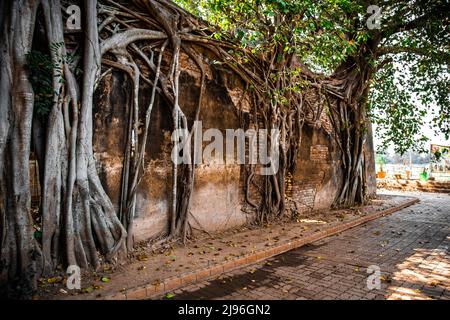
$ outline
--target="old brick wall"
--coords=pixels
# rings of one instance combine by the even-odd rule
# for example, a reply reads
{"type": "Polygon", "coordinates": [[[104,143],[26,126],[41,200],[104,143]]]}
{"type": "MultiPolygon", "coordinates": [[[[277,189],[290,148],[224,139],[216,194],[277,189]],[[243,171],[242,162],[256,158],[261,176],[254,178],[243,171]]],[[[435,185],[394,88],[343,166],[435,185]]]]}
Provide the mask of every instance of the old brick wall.
{"type": "MultiPolygon", "coordinates": [[[[341,177],[339,154],[333,139],[331,124],[320,100],[311,92],[306,94],[310,101],[317,101],[310,106],[303,130],[302,139],[296,170],[288,175],[290,181],[287,189],[288,205],[300,212],[316,209],[329,208],[334,198],[341,177]]],[[[172,163],[170,157],[172,145],[170,138],[172,130],[171,107],[163,97],[157,96],[153,110],[145,157],[145,173],[138,189],[134,234],[137,241],[148,239],[167,232],[170,214],[171,200],[172,163]]],[[[94,146],[99,171],[104,185],[116,208],[119,204],[123,157],[129,109],[131,104],[131,82],[120,71],[114,71],[103,78],[96,96],[94,146]]],[[[191,209],[192,215],[190,221],[194,230],[218,231],[242,225],[252,220],[253,216],[245,211],[243,188],[243,168],[238,165],[214,164],[201,164],[197,169],[191,209]]],[[[204,129],[217,128],[223,132],[227,129],[238,129],[240,125],[236,110],[239,104],[244,112],[250,110],[249,99],[242,98],[243,92],[241,84],[235,75],[219,66],[207,63],[207,75],[206,88],[200,114],[204,129]]],[[[180,81],[180,104],[192,126],[199,95],[200,75],[198,68],[185,56],[181,56],[182,71],[180,81]]],[[[145,106],[149,103],[151,88],[145,83],[141,85],[140,105],[145,106]]]]}
{"type": "MultiPolygon", "coordinates": [[[[172,163],[170,157],[172,147],[171,136],[172,130],[171,107],[162,97],[157,96],[152,114],[151,122],[145,157],[145,173],[138,190],[134,234],[137,241],[144,240],[167,232],[170,214],[172,185],[172,163]]],[[[94,146],[99,172],[106,189],[117,209],[119,207],[122,167],[129,108],[131,103],[131,83],[122,73],[114,71],[103,79],[96,97],[94,146]]],[[[222,230],[245,224],[250,217],[241,210],[240,165],[202,164],[196,170],[196,177],[191,209],[192,213],[191,224],[194,229],[210,231],[222,230]]],[[[207,68],[207,80],[200,115],[204,129],[216,128],[222,131],[240,127],[236,111],[237,97],[243,91],[236,88],[236,79],[231,75],[218,68],[207,68]],[[227,88],[231,88],[232,97],[227,88]]],[[[200,75],[198,68],[183,55],[181,59],[182,71],[180,78],[180,104],[189,121],[189,126],[192,125],[199,97],[200,75]]],[[[140,105],[145,106],[149,103],[151,89],[145,83],[141,85],[140,105]]]]}
{"type": "Polygon", "coordinates": [[[340,158],[332,133],[330,122],[323,110],[315,121],[307,121],[304,126],[302,136],[302,142],[296,169],[293,174],[292,185],[292,198],[295,203],[294,208],[300,213],[307,211],[319,209],[329,208],[334,200],[338,186],[340,182],[339,177],[341,177],[340,168],[340,158]]]}

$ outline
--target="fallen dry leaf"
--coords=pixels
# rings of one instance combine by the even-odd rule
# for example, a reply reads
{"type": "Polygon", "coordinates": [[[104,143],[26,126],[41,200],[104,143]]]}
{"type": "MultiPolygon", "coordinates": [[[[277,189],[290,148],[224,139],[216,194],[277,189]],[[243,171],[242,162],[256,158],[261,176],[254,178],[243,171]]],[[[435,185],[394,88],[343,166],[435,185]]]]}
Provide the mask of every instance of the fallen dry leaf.
{"type": "Polygon", "coordinates": [[[83,293],[90,293],[94,291],[94,288],[90,286],[90,287],[84,288],[80,291],[83,293]]]}
{"type": "Polygon", "coordinates": [[[136,258],[140,261],[147,261],[148,260],[148,256],[146,255],[141,255],[136,258]]]}

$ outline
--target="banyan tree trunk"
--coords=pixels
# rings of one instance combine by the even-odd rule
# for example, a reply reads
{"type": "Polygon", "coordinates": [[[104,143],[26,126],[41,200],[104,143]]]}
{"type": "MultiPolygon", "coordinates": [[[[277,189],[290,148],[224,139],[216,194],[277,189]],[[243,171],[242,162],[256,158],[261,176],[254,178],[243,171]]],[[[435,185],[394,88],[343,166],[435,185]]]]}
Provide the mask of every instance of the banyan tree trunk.
{"type": "MultiPolygon", "coordinates": [[[[304,120],[303,97],[301,93],[287,93],[288,108],[276,103],[272,104],[264,93],[270,88],[264,87],[265,79],[255,74],[256,67],[247,68],[233,59],[227,42],[223,47],[211,38],[213,31],[167,0],[127,1],[132,9],[112,0],[99,4],[94,0],[83,0],[83,32],[76,37],[79,49],[71,49],[64,36],[61,0],[16,0],[0,2],[0,177],[0,290],[20,292],[24,297],[32,292],[36,275],[52,273],[59,264],[74,265],[84,268],[98,268],[100,255],[111,261],[133,247],[132,228],[136,205],[136,192],[144,167],[144,155],[155,93],[164,95],[170,105],[168,114],[172,114],[173,130],[182,129],[189,132],[188,122],[179,99],[180,51],[184,52],[198,65],[202,79],[195,120],[199,120],[200,109],[205,82],[205,72],[200,52],[208,51],[242,77],[243,82],[254,87],[253,98],[255,102],[254,123],[266,129],[280,129],[279,144],[270,142],[271,146],[280,149],[280,169],[276,174],[262,177],[261,200],[259,205],[250,203],[259,213],[259,222],[265,223],[285,212],[285,175],[294,170],[304,120]],[[119,216],[101,184],[96,168],[92,141],[93,129],[93,99],[96,82],[100,79],[102,63],[126,73],[133,83],[133,104],[130,114],[127,150],[125,157],[119,216]],[[53,63],[52,106],[46,120],[46,144],[39,150],[39,164],[42,170],[42,244],[36,244],[33,235],[33,222],[30,216],[29,160],[32,135],[34,96],[26,68],[26,54],[31,51],[38,7],[48,47],[53,63]],[[153,86],[151,102],[145,110],[144,134],[139,134],[140,127],[139,84],[142,80],[153,86]],[[82,59],[69,63],[66,59],[72,51],[82,50],[82,59]],[[82,68],[82,76],[76,76],[72,63],[82,68]],[[167,53],[170,61],[161,62],[167,53]]],[[[363,200],[365,184],[363,149],[366,135],[366,101],[371,69],[364,60],[344,64],[325,86],[331,93],[332,117],[341,151],[344,176],[335,205],[350,205],[363,200]]],[[[189,220],[191,200],[195,178],[195,164],[189,163],[179,170],[173,166],[171,218],[169,237],[186,240],[190,233],[189,220]]],[[[291,56],[275,68],[283,75],[292,62],[291,56]]],[[[282,77],[272,87],[281,90],[291,79],[282,77]]],[[[247,179],[247,191],[255,172],[253,166],[247,179]]]]}
{"type": "Polygon", "coordinates": [[[124,247],[126,232],[116,214],[113,206],[102,186],[96,170],[92,141],[92,111],[94,86],[100,67],[100,49],[97,26],[97,1],[84,1],[86,16],[84,23],[84,38],[83,77],[77,81],[65,59],[67,52],[65,47],[62,14],[59,0],[41,1],[2,1],[0,5],[1,26],[0,125],[0,208],[1,238],[0,289],[11,296],[7,291],[15,291],[26,297],[34,288],[34,277],[39,276],[41,268],[46,275],[54,271],[57,264],[63,262],[67,265],[96,268],[99,263],[99,253],[111,261],[124,247]],[[33,237],[32,221],[30,214],[29,162],[32,129],[34,94],[28,78],[26,54],[31,51],[37,9],[40,3],[42,9],[47,40],[55,67],[53,77],[53,106],[47,121],[47,136],[44,154],[44,172],[42,191],[42,252],[33,237]]]}
{"type": "Polygon", "coordinates": [[[367,115],[367,102],[370,80],[373,74],[373,68],[367,61],[363,54],[360,58],[352,58],[345,62],[341,67],[336,70],[334,75],[331,80],[326,83],[325,87],[329,89],[329,93],[327,97],[331,112],[331,119],[333,123],[336,134],[336,139],[341,152],[342,175],[341,182],[334,202],[334,206],[339,207],[347,207],[363,203],[368,196],[365,148],[369,126],[367,115]]]}
{"type": "MultiPolygon", "coordinates": [[[[96,268],[99,264],[98,251],[108,259],[112,259],[119,250],[124,248],[126,232],[116,214],[113,206],[102,186],[96,169],[92,143],[92,113],[94,84],[99,72],[100,60],[100,52],[97,25],[96,1],[85,1],[86,22],[84,22],[85,34],[83,65],[83,76],[79,85],[64,58],[67,54],[64,44],[52,52],[54,62],[63,57],[63,63],[60,68],[64,71],[65,82],[61,83],[55,73],[54,78],[54,88],[55,94],[53,107],[48,120],[48,133],[45,160],[45,171],[43,197],[43,254],[46,272],[51,272],[61,258],[69,265],[77,265],[83,268],[90,266],[96,268]],[[59,244],[65,245],[65,250],[59,250],[59,244]],[[65,252],[65,256],[59,258],[60,252],[65,252]]],[[[61,10],[59,0],[50,0],[43,5],[49,43],[64,43],[61,10]]]]}
{"type": "Polygon", "coordinates": [[[0,6],[0,26],[1,30],[0,41],[0,188],[0,248],[1,252],[0,269],[0,294],[14,296],[19,292],[23,295],[30,295],[34,288],[36,272],[36,267],[39,263],[39,253],[33,239],[32,224],[30,213],[29,170],[29,161],[34,95],[26,70],[26,53],[31,49],[37,6],[36,1],[18,0],[16,1],[1,1],[0,6]]]}

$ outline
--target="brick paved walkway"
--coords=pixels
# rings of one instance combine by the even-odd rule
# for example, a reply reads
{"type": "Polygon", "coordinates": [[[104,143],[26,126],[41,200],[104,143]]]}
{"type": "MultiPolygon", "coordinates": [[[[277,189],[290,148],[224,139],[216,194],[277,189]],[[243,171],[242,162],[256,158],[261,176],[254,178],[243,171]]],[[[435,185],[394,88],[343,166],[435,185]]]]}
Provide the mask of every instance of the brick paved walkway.
{"type": "Polygon", "coordinates": [[[195,284],[174,292],[174,299],[450,299],[450,196],[443,194],[413,194],[420,197],[421,203],[358,227],[275,257],[261,263],[228,273],[214,280],[195,284]],[[367,268],[373,265],[379,266],[381,273],[381,288],[369,290],[367,286],[368,273],[367,268]]]}

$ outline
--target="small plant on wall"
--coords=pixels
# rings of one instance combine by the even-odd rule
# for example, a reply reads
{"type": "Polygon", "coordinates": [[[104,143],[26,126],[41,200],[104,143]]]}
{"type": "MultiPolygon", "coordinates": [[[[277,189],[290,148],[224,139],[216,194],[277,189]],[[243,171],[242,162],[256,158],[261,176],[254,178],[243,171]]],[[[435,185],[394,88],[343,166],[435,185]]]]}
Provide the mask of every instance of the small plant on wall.
{"type": "Polygon", "coordinates": [[[386,177],[386,173],[383,168],[383,164],[384,166],[386,163],[385,156],[382,154],[377,154],[376,157],[376,162],[378,166],[379,169],[377,173],[377,178],[383,179],[386,177]]]}

